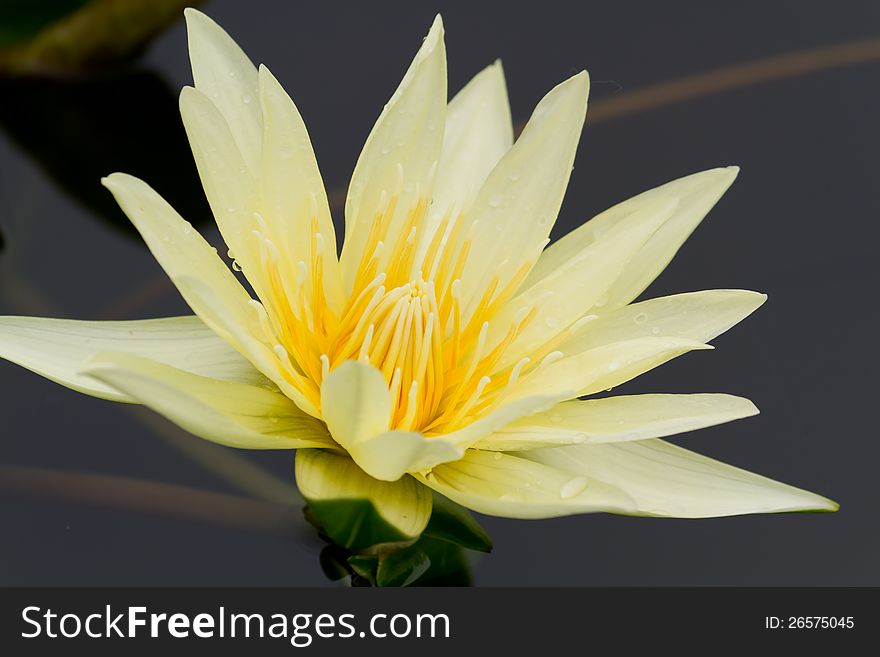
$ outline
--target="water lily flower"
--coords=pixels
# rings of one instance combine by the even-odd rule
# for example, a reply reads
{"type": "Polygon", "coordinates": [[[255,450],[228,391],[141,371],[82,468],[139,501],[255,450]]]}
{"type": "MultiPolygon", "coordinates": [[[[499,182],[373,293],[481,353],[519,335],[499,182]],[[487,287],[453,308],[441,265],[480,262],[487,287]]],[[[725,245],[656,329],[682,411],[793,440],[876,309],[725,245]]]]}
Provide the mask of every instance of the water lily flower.
{"type": "Polygon", "coordinates": [[[194,85],[180,94],[180,109],[206,195],[233,261],[230,265],[146,183],[120,172],[103,179],[195,315],[142,321],[87,321],[14,317],[0,319],[0,355],[71,389],[106,399],[144,404],[204,440],[246,449],[296,449],[296,481],[305,498],[317,508],[341,500],[366,500],[376,517],[404,537],[418,536],[430,518],[433,491],[480,513],[517,518],[540,518],[599,511],[646,516],[702,517],[838,508],[825,498],[704,457],[660,439],[667,436],[757,414],[751,401],[726,394],[657,394],[593,397],[689,351],[711,349],[707,344],[764,303],[763,293],[725,289],[678,294],[634,303],[738,175],[735,167],[706,170],[648,191],[608,209],[547,248],[570,175],[587,107],[589,77],[583,71],[555,87],[541,100],[515,143],[501,64],[489,65],[448,102],[443,25],[438,16],[368,137],[353,173],[345,205],[345,236],[340,255],[321,174],[303,120],[290,97],[265,66],[255,67],[230,36],[204,14],[186,11],[194,85]]]}

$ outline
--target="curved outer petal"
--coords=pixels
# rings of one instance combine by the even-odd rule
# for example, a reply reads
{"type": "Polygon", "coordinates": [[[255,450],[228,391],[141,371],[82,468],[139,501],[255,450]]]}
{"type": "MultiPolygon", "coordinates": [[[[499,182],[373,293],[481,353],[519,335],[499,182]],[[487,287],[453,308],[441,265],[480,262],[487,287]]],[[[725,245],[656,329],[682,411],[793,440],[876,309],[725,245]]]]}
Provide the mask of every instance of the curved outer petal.
{"type": "MultiPolygon", "coordinates": [[[[412,537],[418,536],[424,530],[431,515],[432,499],[430,492],[408,475],[394,482],[380,481],[368,476],[347,456],[324,450],[301,450],[297,452],[295,464],[297,486],[304,497],[311,503],[328,500],[353,500],[364,499],[371,502],[381,517],[403,534],[412,537]]],[[[352,528],[353,533],[359,528],[352,528]]]]}
{"type": "MultiPolygon", "coordinates": [[[[400,236],[402,224],[420,201],[426,203],[431,200],[433,181],[442,146],[447,98],[446,59],[441,18],[437,16],[428,34],[397,89],[385,107],[367,139],[354,170],[347,196],[345,213],[346,231],[340,262],[346,290],[350,291],[362,256],[370,229],[378,212],[384,212],[389,201],[396,196],[388,236],[405,240],[406,235],[400,236]]],[[[387,260],[380,258],[380,272],[387,260]]]]}
{"type": "Polygon", "coordinates": [[[472,450],[460,461],[439,466],[419,479],[438,492],[463,505],[482,513],[515,518],[542,518],[601,511],[623,514],[691,518],[794,511],[835,511],[838,505],[825,498],[707,458],[658,439],[623,443],[561,447],[510,454],[472,450]]]}
{"type": "Polygon", "coordinates": [[[247,56],[229,35],[210,18],[195,9],[187,8],[184,12],[187,25],[189,53],[195,87],[209,98],[223,115],[236,144],[251,171],[255,173],[259,168],[262,131],[259,103],[257,70],[247,56]]]}
{"type": "Polygon", "coordinates": [[[525,452],[522,456],[537,463],[592,480],[598,479],[624,492],[631,501],[631,506],[611,510],[636,515],[694,518],[797,511],[836,511],[839,505],[826,498],[711,459],[658,439],[595,445],[582,445],[525,452]]]}
{"type": "Polygon", "coordinates": [[[548,364],[529,374],[510,392],[513,399],[535,395],[571,391],[570,398],[594,394],[621,384],[678,356],[693,350],[707,350],[713,347],[695,341],[678,338],[652,337],[607,343],[548,364]]]}
{"type": "Polygon", "coordinates": [[[609,291],[605,307],[609,309],[622,306],[630,302],[653,281],[666,266],[686,239],[729,187],[738,174],[738,166],[705,171],[682,178],[645,192],[614,206],[556,242],[543,252],[526,280],[526,285],[530,285],[550,274],[612,226],[636,210],[659,199],[672,199],[678,203],[676,211],[631,260],[631,264],[618,279],[609,291]]]}
{"type": "Polygon", "coordinates": [[[608,343],[652,337],[675,338],[707,342],[728,330],[748,316],[763,304],[767,298],[764,294],[743,290],[708,290],[661,297],[633,304],[602,314],[596,319],[585,324],[558,347],[566,354],[576,354],[608,343]]]}
{"type": "Polygon", "coordinates": [[[394,482],[407,472],[427,469],[439,463],[459,458],[464,451],[442,437],[428,438],[417,432],[389,430],[392,408],[390,394],[381,372],[369,365],[355,361],[346,361],[326,376],[321,386],[322,415],[333,437],[351,456],[362,469],[374,478],[394,482]]]}
{"type": "Polygon", "coordinates": [[[630,508],[631,504],[626,494],[600,481],[595,481],[513,455],[496,452],[469,450],[461,460],[436,467],[430,472],[416,477],[426,485],[459,504],[484,514],[515,518],[545,518],[600,511],[619,511],[630,508]]]}
{"type": "Polygon", "coordinates": [[[536,259],[557,217],[569,179],[586,112],[589,80],[585,71],[556,86],[539,102],[522,134],[489,175],[465,220],[463,239],[470,239],[470,255],[461,275],[463,306],[469,314],[495,275],[499,278],[498,290],[503,290],[521,268],[536,259]]]}
{"type": "Polygon", "coordinates": [[[83,393],[115,401],[135,401],[126,395],[90,377],[82,376],[79,371],[86,361],[103,351],[122,352],[150,358],[188,372],[216,379],[261,386],[271,385],[265,377],[197,317],[190,316],[147,320],[119,321],[89,321],[27,317],[0,317],[0,356],[64,386],[83,393]]]}
{"type": "Polygon", "coordinates": [[[514,297],[490,324],[490,338],[493,344],[501,341],[518,314],[527,312],[534,306],[537,310],[536,320],[525,325],[514,341],[506,350],[499,364],[500,369],[508,367],[570,329],[571,325],[590,311],[594,304],[598,304],[633,257],[663,222],[674,212],[676,205],[674,201],[663,199],[656,203],[647,205],[620,222],[564,263],[560,267],[514,297]]]}
{"type": "Polygon", "coordinates": [[[432,202],[421,230],[419,250],[414,261],[417,267],[421,262],[438,226],[447,215],[452,220],[459,212],[466,212],[488,175],[513,144],[513,126],[503,69],[500,60],[479,72],[448,104],[443,143],[435,181],[432,202]]]}
{"type": "Polygon", "coordinates": [[[547,411],[539,412],[511,423],[479,441],[475,446],[480,449],[507,451],[553,447],[566,444],[620,442],[662,437],[687,432],[755,415],[759,410],[747,399],[730,395],[708,393],[704,394],[646,394],[564,402],[547,411]]]}
{"type": "Polygon", "coordinates": [[[277,392],[249,385],[207,378],[193,374],[141,357],[116,353],[101,353],[86,365],[80,373],[94,378],[144,404],[195,435],[208,440],[229,446],[250,449],[291,449],[305,447],[321,447],[333,445],[325,427],[317,420],[305,414],[287,397],[277,392]]]}
{"type": "Polygon", "coordinates": [[[337,313],[341,310],[343,302],[335,233],[324,185],[306,127],[294,103],[266,67],[259,68],[259,82],[264,132],[260,175],[261,191],[261,214],[274,241],[292,263],[303,262],[309,266],[304,269],[311,276],[313,260],[320,255],[326,300],[337,313]],[[313,220],[316,225],[319,237],[313,234],[313,220]]]}
{"type": "Polygon", "coordinates": [[[144,182],[127,174],[115,173],[102,180],[140,233],[156,259],[169,276],[193,311],[213,330],[250,361],[259,370],[276,384],[307,413],[317,416],[317,411],[300,392],[285,379],[276,355],[258,335],[260,305],[254,302],[216,252],[189,223],[184,220],[153,190],[144,182]]]}

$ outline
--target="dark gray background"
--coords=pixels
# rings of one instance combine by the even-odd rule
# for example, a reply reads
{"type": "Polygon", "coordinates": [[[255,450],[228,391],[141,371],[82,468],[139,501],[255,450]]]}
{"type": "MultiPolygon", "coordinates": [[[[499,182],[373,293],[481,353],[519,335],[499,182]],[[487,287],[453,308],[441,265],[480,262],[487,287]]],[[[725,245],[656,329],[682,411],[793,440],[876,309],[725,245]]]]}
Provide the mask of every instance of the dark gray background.
{"type": "MultiPolygon", "coordinates": [[[[479,585],[880,585],[880,533],[876,383],[869,373],[876,364],[878,206],[876,170],[879,62],[868,62],[753,84],[638,113],[587,124],[555,237],[564,233],[611,204],[679,176],[718,165],[741,164],[739,180],[651,289],[651,296],[714,287],[741,287],[767,292],[770,301],[747,321],[716,341],[717,351],[685,356],[621,388],[619,392],[728,392],[751,397],[763,411],[758,417],[684,436],[682,445],[831,497],[842,505],[838,514],[763,516],[710,520],[663,520],[594,515],[539,521],[481,518],[496,542],[496,552],[475,565],[479,585]]],[[[213,0],[202,7],[226,27],[256,62],[265,61],[289,91],[306,119],[329,189],[343,189],[368,131],[439,9],[446,22],[451,92],[498,56],[504,61],[515,120],[524,120],[543,92],[583,67],[591,71],[593,106],[650,85],[780,54],[880,36],[880,2],[757,2],[717,3],[587,2],[337,3],[213,0]]],[[[322,584],[314,543],[117,508],[71,503],[59,496],[0,492],[0,584],[322,584]]],[[[0,223],[6,244],[0,255],[0,313],[119,319],[183,313],[184,306],[144,246],[62,191],[10,132],[0,133],[0,223]]],[[[181,454],[126,408],[76,394],[0,361],[0,464],[114,474],[239,494],[237,488],[181,454]]],[[[139,65],[158,73],[173,91],[190,81],[182,23],[157,40],[139,65]]],[[[151,120],[125,94],[107,99],[105,107],[132,133],[149,132],[151,120]]],[[[290,453],[240,454],[293,484],[290,453]]],[[[170,132],[167,167],[188,182],[192,166],[181,154],[182,131],[170,132]]],[[[62,153],[69,160],[102,158],[84,139],[81,150],[62,153]]],[[[155,423],[186,447],[193,441],[155,423]]],[[[0,104],[18,102],[14,94],[1,91],[0,104]]]]}

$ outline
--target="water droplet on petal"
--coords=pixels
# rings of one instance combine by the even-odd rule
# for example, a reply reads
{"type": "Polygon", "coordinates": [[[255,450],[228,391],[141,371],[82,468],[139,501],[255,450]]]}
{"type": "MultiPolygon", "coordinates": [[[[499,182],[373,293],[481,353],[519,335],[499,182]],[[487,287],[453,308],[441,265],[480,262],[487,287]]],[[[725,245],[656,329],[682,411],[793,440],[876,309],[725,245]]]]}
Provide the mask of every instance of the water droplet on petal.
{"type": "Polygon", "coordinates": [[[500,207],[502,201],[501,197],[497,195],[494,195],[489,198],[489,206],[495,208],[500,207]]]}
{"type": "Polygon", "coordinates": [[[648,318],[646,313],[642,312],[636,314],[633,319],[634,323],[639,324],[644,324],[647,320],[648,318]]]}
{"type": "Polygon", "coordinates": [[[495,452],[493,456],[494,460],[499,461],[502,459],[502,454],[499,452],[495,452]]]}
{"type": "Polygon", "coordinates": [[[545,325],[549,328],[554,329],[560,327],[560,322],[558,318],[550,316],[545,319],[545,325]]]}
{"type": "Polygon", "coordinates": [[[252,102],[253,98],[250,94],[244,94],[242,97],[242,101],[244,104],[248,104],[252,102]]]}
{"type": "Polygon", "coordinates": [[[588,478],[581,476],[572,479],[565,483],[561,488],[559,494],[562,499],[570,499],[578,495],[584,491],[588,484],[588,478]]]}
{"type": "Polygon", "coordinates": [[[659,335],[660,333],[661,332],[659,327],[657,326],[655,326],[651,328],[651,333],[654,335],[659,335]]]}
{"type": "Polygon", "coordinates": [[[392,148],[390,144],[386,144],[382,146],[381,151],[382,154],[385,155],[389,154],[391,152],[392,148]]]}

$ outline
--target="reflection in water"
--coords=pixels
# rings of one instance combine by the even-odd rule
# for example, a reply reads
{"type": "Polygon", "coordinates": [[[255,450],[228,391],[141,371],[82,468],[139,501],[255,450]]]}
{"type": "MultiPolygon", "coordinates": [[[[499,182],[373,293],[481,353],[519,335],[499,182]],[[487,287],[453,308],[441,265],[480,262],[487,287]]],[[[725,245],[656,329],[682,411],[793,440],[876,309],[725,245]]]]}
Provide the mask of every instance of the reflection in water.
{"type": "Polygon", "coordinates": [[[82,80],[0,79],[0,98],[15,99],[15,102],[0,102],[0,125],[15,143],[31,155],[57,184],[100,219],[140,240],[136,232],[110,195],[99,183],[101,177],[115,171],[123,171],[147,180],[194,225],[208,223],[210,215],[179,115],[176,97],[166,83],[153,73],[141,71],[110,77],[82,80]]]}

